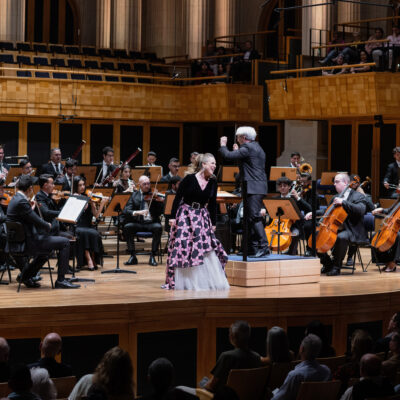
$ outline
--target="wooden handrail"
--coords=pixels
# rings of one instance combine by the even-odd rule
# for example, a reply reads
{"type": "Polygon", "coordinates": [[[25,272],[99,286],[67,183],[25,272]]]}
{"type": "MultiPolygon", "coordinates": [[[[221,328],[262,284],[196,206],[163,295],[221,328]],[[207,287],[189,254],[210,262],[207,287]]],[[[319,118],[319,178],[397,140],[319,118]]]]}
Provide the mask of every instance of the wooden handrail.
{"type": "Polygon", "coordinates": [[[233,57],[242,56],[246,53],[241,52],[243,53],[235,53],[219,55],[209,56],[204,56],[199,58],[189,59],[192,60],[197,60],[214,59],[224,58],[233,57]]]}
{"type": "Polygon", "coordinates": [[[369,19],[354,21],[339,23],[336,24],[336,26],[348,26],[356,24],[368,23],[370,22],[389,21],[395,19],[400,19],[400,16],[394,16],[390,17],[381,17],[379,18],[369,19]]]}
{"type": "Polygon", "coordinates": [[[379,43],[384,43],[389,42],[389,39],[375,39],[377,40],[364,41],[352,42],[333,44],[329,44],[325,45],[317,46],[312,47],[313,50],[316,49],[330,48],[333,47],[333,48],[340,47],[348,47],[355,46],[360,44],[379,43]]]}
{"type": "Polygon", "coordinates": [[[181,58],[185,58],[187,59],[189,55],[187,54],[182,54],[184,55],[179,55],[169,56],[163,57],[164,60],[168,59],[181,58]]]}
{"type": "Polygon", "coordinates": [[[262,31],[246,33],[243,33],[228,35],[216,37],[213,40],[213,41],[226,38],[230,38],[246,36],[259,35],[263,34],[267,34],[276,33],[276,31],[274,30],[265,30],[267,31],[262,31]]]}
{"type": "Polygon", "coordinates": [[[369,63],[344,65],[340,66],[318,67],[306,68],[287,70],[280,70],[270,71],[270,74],[273,75],[291,73],[306,72],[313,71],[339,69],[347,69],[355,67],[375,66],[377,65],[373,62],[369,63]]]}

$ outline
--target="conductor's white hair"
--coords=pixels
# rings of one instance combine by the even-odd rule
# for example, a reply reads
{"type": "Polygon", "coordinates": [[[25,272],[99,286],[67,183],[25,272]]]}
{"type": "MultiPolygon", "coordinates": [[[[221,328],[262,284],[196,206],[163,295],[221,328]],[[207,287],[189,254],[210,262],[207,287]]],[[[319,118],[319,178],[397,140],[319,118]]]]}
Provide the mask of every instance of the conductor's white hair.
{"type": "Polygon", "coordinates": [[[249,126],[241,126],[243,127],[239,127],[236,132],[236,136],[240,135],[244,135],[248,140],[254,141],[257,135],[257,134],[254,128],[249,126]]]}

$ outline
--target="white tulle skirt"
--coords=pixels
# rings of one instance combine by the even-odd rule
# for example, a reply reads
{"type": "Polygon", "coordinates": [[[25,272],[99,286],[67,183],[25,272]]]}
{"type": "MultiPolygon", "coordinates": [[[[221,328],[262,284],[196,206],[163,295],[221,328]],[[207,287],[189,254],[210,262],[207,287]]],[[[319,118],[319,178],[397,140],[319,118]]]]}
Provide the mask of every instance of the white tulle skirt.
{"type": "Polygon", "coordinates": [[[220,261],[216,255],[215,251],[211,251],[204,256],[204,263],[198,266],[183,268],[175,268],[175,290],[229,290],[229,285],[220,261]]]}

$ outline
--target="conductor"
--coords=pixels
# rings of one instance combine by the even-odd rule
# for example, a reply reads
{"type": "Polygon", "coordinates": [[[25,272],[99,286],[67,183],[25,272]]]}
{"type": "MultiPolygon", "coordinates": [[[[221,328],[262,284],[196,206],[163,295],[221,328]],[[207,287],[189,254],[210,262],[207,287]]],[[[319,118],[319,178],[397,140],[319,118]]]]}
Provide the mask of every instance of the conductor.
{"type": "Polygon", "coordinates": [[[240,167],[240,173],[243,180],[247,182],[248,221],[248,226],[251,227],[251,232],[249,244],[249,254],[259,258],[269,254],[270,252],[260,212],[263,206],[262,201],[264,196],[267,192],[267,179],[265,171],[265,164],[266,158],[265,153],[259,144],[255,139],[257,134],[254,128],[246,126],[242,126],[237,129],[236,134],[236,139],[240,146],[239,148],[234,144],[234,151],[229,151],[226,146],[228,140],[225,136],[220,138],[220,152],[225,159],[232,161],[239,161],[240,167]]]}

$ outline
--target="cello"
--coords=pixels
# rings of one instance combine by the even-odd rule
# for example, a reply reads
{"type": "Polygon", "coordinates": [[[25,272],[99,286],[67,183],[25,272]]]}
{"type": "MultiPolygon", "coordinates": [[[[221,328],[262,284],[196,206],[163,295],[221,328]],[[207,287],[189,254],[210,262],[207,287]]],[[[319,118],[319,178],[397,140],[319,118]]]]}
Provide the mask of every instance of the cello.
{"type": "MultiPolygon", "coordinates": [[[[317,252],[321,253],[325,253],[329,251],[335,244],[340,226],[344,223],[348,215],[342,205],[337,205],[332,203],[327,209],[322,217],[318,230],[318,233],[316,239],[316,248],[317,252]]],[[[352,182],[349,183],[338,197],[343,198],[350,186],[359,182],[359,178],[355,176],[352,182]]],[[[308,246],[312,247],[312,236],[310,236],[308,240],[308,246]]]]}

